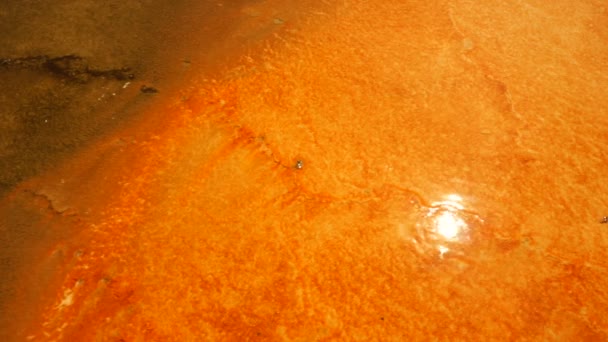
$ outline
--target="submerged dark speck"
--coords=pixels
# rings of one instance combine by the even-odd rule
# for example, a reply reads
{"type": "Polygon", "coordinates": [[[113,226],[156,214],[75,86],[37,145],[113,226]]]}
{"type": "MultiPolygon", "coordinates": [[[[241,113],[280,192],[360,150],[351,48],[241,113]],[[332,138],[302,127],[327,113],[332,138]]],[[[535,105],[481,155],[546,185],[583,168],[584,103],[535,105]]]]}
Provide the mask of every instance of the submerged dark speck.
{"type": "Polygon", "coordinates": [[[142,85],[142,87],[140,89],[141,92],[144,93],[150,94],[154,93],[158,93],[158,90],[156,88],[144,85],[142,85]]]}

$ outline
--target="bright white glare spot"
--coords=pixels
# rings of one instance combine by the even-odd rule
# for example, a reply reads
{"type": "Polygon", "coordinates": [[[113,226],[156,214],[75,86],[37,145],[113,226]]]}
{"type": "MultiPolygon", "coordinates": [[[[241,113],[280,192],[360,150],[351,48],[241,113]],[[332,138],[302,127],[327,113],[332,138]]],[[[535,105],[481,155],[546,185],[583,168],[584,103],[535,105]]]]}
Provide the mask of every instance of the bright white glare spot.
{"type": "Polygon", "coordinates": [[[456,216],[453,212],[447,211],[442,213],[437,217],[435,222],[436,226],[437,233],[447,239],[454,239],[459,233],[466,225],[464,221],[456,216]]]}

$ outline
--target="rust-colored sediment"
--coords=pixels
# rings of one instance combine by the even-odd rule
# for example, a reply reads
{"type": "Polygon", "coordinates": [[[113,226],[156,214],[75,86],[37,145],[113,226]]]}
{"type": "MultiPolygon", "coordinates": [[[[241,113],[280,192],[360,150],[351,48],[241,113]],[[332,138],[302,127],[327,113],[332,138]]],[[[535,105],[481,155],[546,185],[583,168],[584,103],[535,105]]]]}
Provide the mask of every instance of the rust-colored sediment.
{"type": "Polygon", "coordinates": [[[57,283],[40,318],[27,330],[26,337],[35,340],[91,341],[298,340],[608,340],[608,226],[598,222],[607,214],[608,116],[605,107],[605,92],[608,87],[608,14],[598,1],[532,1],[485,4],[462,1],[350,1],[339,4],[304,8],[291,20],[272,18],[266,3],[243,9],[283,27],[271,38],[244,53],[238,65],[212,79],[192,80],[149,114],[166,117],[143,130],[138,124],[104,140],[61,168],[21,186],[45,195],[69,224],[78,225],[78,235],[49,252],[50,257],[62,253],[57,283]]]}

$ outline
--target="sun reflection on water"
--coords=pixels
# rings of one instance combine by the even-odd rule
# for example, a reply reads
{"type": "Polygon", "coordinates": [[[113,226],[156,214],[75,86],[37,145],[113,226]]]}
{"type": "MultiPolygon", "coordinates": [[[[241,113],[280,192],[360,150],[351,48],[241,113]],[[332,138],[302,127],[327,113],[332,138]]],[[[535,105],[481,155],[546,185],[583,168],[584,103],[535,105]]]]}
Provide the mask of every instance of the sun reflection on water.
{"type": "Polygon", "coordinates": [[[439,252],[439,256],[442,257],[451,251],[451,246],[455,243],[462,242],[463,237],[469,228],[461,213],[464,209],[463,200],[461,196],[455,194],[445,195],[444,201],[433,202],[427,212],[424,227],[428,234],[425,234],[428,240],[427,243],[431,243],[436,246],[433,248],[439,252]]]}
{"type": "Polygon", "coordinates": [[[449,240],[452,240],[457,238],[460,231],[466,228],[466,224],[463,220],[458,217],[456,213],[449,211],[443,211],[435,220],[436,232],[440,235],[449,240]]]}

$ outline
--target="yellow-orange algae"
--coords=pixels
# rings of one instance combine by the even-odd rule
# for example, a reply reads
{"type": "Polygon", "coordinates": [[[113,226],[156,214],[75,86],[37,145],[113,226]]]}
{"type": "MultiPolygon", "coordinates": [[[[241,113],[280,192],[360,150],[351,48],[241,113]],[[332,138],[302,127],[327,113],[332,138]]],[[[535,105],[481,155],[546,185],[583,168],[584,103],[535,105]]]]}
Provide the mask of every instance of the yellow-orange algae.
{"type": "Polygon", "coordinates": [[[168,118],[153,136],[125,146],[134,161],[123,161],[122,183],[113,186],[115,194],[70,246],[71,264],[54,304],[48,307],[39,331],[32,330],[32,336],[71,340],[376,340],[575,339],[600,340],[608,338],[606,231],[595,218],[608,203],[597,194],[606,193],[604,146],[608,146],[603,90],[608,83],[595,61],[607,47],[596,40],[597,50],[580,48],[588,55],[573,57],[579,64],[555,57],[578,46],[576,41],[558,39],[557,19],[522,8],[515,4],[502,4],[509,17],[488,5],[459,2],[353,2],[339,6],[330,14],[308,14],[311,26],[302,21],[242,59],[242,64],[214,80],[196,80],[160,111],[168,118]],[[436,213],[446,213],[464,227],[455,238],[437,229],[436,213]],[[555,56],[546,60],[547,79],[531,74],[542,56],[555,56]],[[549,23],[513,33],[521,25],[541,18],[549,23]],[[534,39],[540,33],[546,33],[551,45],[534,39]],[[494,28],[484,16],[503,18],[494,28]],[[515,19],[521,11],[528,17],[515,19]]]}

